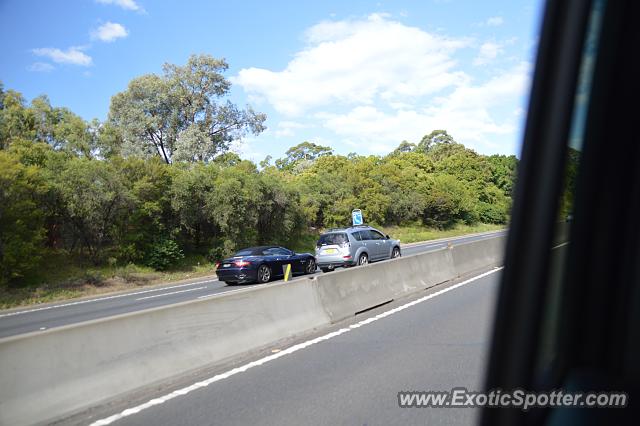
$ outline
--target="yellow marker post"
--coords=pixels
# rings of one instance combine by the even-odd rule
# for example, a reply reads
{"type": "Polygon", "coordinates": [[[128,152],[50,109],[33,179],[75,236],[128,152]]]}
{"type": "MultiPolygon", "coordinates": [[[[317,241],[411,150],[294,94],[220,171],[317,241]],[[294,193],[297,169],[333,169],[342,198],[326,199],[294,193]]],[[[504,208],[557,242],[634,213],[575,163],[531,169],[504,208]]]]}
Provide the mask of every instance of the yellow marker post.
{"type": "Polygon", "coordinates": [[[290,275],[291,271],[291,264],[286,264],[286,267],[284,276],[284,280],[285,282],[289,280],[290,275]]]}

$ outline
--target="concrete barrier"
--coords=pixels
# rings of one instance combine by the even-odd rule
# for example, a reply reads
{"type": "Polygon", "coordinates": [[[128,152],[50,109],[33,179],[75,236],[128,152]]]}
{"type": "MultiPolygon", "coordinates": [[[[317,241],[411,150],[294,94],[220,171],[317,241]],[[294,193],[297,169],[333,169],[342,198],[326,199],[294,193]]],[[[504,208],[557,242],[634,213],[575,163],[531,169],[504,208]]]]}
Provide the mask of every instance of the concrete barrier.
{"type": "Polygon", "coordinates": [[[179,304],[72,325],[38,333],[32,333],[0,340],[0,425],[34,424],[99,403],[104,400],[134,389],[154,383],[274,342],[280,339],[326,325],[330,322],[316,296],[311,280],[301,280],[294,285],[281,283],[179,304]]]}
{"type": "Polygon", "coordinates": [[[360,312],[382,304],[404,295],[427,288],[456,277],[456,273],[453,266],[452,250],[446,248],[426,253],[418,254],[393,260],[370,264],[364,267],[337,271],[320,275],[315,279],[320,300],[332,322],[336,322],[360,312]]]}
{"type": "Polygon", "coordinates": [[[453,246],[452,251],[454,266],[457,276],[464,275],[491,265],[495,265],[502,262],[507,236],[501,236],[495,238],[485,239],[458,245],[453,246]]]}
{"type": "Polygon", "coordinates": [[[483,267],[500,263],[505,237],[497,237],[397,259],[316,276],[312,279],[268,285],[225,293],[207,298],[8,338],[0,339],[0,424],[15,425],[40,423],[59,418],[119,395],[232,357],[288,337],[330,324],[394,299],[435,285],[483,267]]]}

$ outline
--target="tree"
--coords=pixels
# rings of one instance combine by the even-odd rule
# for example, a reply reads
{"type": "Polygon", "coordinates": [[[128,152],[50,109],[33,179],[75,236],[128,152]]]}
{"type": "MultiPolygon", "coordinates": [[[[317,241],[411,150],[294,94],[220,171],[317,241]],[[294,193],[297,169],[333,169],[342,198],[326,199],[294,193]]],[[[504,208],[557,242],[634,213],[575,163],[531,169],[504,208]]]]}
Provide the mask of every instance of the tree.
{"type": "Polygon", "coordinates": [[[446,174],[436,174],[429,178],[429,182],[426,187],[425,200],[425,209],[423,213],[423,220],[426,225],[433,226],[439,228],[448,228],[454,225],[457,221],[462,221],[469,224],[474,223],[478,218],[473,195],[466,185],[454,176],[446,174]]]}
{"type": "Polygon", "coordinates": [[[440,153],[442,156],[436,163],[436,171],[448,174],[454,176],[458,179],[468,182],[470,186],[479,189],[487,185],[490,181],[490,175],[489,165],[484,156],[479,155],[470,149],[455,150],[451,149],[459,144],[453,145],[444,145],[435,147],[430,156],[440,153]],[[446,154],[441,151],[448,148],[446,154]]]}
{"type": "Polygon", "coordinates": [[[197,251],[212,244],[214,240],[220,236],[220,231],[210,214],[207,205],[207,201],[217,189],[216,182],[221,167],[216,164],[209,164],[197,163],[195,164],[182,164],[175,167],[170,196],[173,215],[184,238],[185,242],[190,242],[197,251]]]}
{"type": "Polygon", "coordinates": [[[7,149],[14,140],[19,138],[31,140],[34,134],[34,117],[32,111],[26,107],[26,103],[23,97],[20,93],[13,90],[9,90],[2,93],[2,107],[0,110],[0,149],[7,149]]]}
{"type": "Polygon", "coordinates": [[[422,152],[427,153],[435,146],[441,144],[451,144],[456,143],[452,136],[448,134],[446,130],[433,130],[432,132],[424,136],[418,144],[416,148],[417,150],[422,152]]]}
{"type": "Polygon", "coordinates": [[[20,163],[16,157],[5,151],[0,151],[0,283],[8,283],[19,279],[37,266],[42,254],[45,234],[43,213],[40,207],[40,198],[46,190],[46,185],[36,166],[26,166],[20,163]]]}
{"type": "Polygon", "coordinates": [[[267,155],[259,164],[260,168],[264,169],[271,166],[270,162],[271,164],[272,157],[271,155],[267,155]]]}
{"type": "Polygon", "coordinates": [[[489,184],[480,190],[479,201],[477,205],[480,221],[484,223],[505,224],[508,222],[509,214],[511,207],[511,199],[504,194],[504,192],[492,184],[489,184]]]}
{"type": "Polygon", "coordinates": [[[289,149],[285,153],[286,157],[276,160],[275,164],[278,169],[292,171],[296,165],[302,164],[304,166],[308,166],[311,162],[320,157],[331,155],[333,154],[332,148],[315,144],[315,143],[305,141],[289,149]]]}
{"type": "Polygon", "coordinates": [[[403,140],[400,144],[393,152],[394,154],[401,153],[411,152],[415,150],[417,146],[416,144],[403,140]]]}
{"type": "Polygon", "coordinates": [[[42,95],[32,100],[30,109],[34,118],[35,140],[51,145],[56,150],[65,151],[77,156],[83,156],[87,158],[93,158],[97,147],[96,142],[98,121],[96,120],[92,123],[88,123],[83,119],[66,108],[52,107],[47,96],[42,95]]]}
{"type": "Polygon", "coordinates": [[[259,174],[260,201],[258,205],[257,229],[258,233],[258,244],[272,244],[276,242],[297,244],[300,236],[305,227],[305,222],[300,204],[300,195],[281,175],[274,167],[259,174]]]}
{"type": "Polygon", "coordinates": [[[216,59],[208,55],[192,55],[184,67],[166,63],[163,67],[163,75],[148,74],[131,80],[126,91],[116,94],[111,101],[109,121],[122,132],[122,151],[124,155],[159,156],[167,163],[175,161],[210,161],[217,155],[228,150],[231,142],[240,139],[248,133],[258,134],[265,129],[266,114],[256,113],[250,106],[243,110],[224,98],[229,93],[230,83],[221,74],[229,68],[224,59],[216,59]]]}
{"type": "Polygon", "coordinates": [[[124,189],[128,195],[127,216],[119,218],[119,223],[114,228],[115,257],[119,260],[125,262],[149,262],[148,254],[155,249],[174,244],[167,242],[176,226],[173,216],[170,197],[172,183],[173,169],[156,157],[148,160],[136,158],[126,158],[116,157],[111,160],[116,172],[121,178],[124,189]]]}
{"type": "Polygon", "coordinates": [[[509,156],[501,155],[493,155],[486,158],[489,164],[491,175],[491,179],[492,183],[505,192],[505,195],[510,197],[512,196],[517,174],[518,159],[513,155],[509,156]]]}
{"type": "Polygon", "coordinates": [[[133,201],[122,176],[116,169],[113,164],[101,161],[73,158],[68,162],[66,170],[57,178],[56,184],[64,205],[66,221],[71,224],[75,232],[94,263],[99,263],[105,247],[110,243],[114,243],[114,237],[123,232],[117,228],[124,226],[133,209],[133,201]]]}
{"type": "Polygon", "coordinates": [[[330,155],[320,157],[310,166],[294,177],[294,181],[301,198],[300,202],[307,222],[310,226],[316,227],[345,225],[349,221],[350,213],[357,201],[353,195],[352,189],[345,179],[345,173],[349,168],[351,159],[341,156],[330,155]]]}

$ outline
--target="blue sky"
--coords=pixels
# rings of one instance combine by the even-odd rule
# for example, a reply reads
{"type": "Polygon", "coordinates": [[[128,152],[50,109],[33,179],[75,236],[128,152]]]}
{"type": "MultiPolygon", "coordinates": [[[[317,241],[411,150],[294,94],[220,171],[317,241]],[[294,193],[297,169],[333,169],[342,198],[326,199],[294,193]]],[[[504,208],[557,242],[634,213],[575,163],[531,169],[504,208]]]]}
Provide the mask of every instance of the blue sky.
{"type": "Polygon", "coordinates": [[[415,142],[431,130],[445,128],[459,141],[481,153],[518,154],[541,11],[542,0],[466,1],[457,0],[277,2],[245,1],[70,0],[66,1],[0,0],[0,77],[5,87],[22,92],[27,99],[46,93],[54,106],[66,106],[86,119],[106,119],[112,94],[124,90],[130,80],[145,73],[160,73],[163,62],[184,64],[191,53],[205,53],[226,58],[230,66],[226,75],[233,83],[230,100],[268,114],[267,131],[256,137],[249,137],[233,146],[242,156],[258,162],[266,156],[281,157],[288,147],[306,140],[333,147],[337,153],[386,154],[404,140],[415,142]]]}

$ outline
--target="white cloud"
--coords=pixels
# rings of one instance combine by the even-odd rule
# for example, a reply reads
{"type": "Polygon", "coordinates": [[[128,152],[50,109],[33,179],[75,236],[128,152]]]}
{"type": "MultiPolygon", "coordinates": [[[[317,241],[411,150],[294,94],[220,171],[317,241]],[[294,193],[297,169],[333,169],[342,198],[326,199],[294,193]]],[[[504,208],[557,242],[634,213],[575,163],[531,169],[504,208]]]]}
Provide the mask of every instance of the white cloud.
{"type": "Polygon", "coordinates": [[[128,32],[124,26],[118,23],[107,22],[91,32],[91,39],[98,39],[105,42],[110,42],[114,41],[119,38],[124,38],[128,36],[128,32]]]}
{"type": "Polygon", "coordinates": [[[36,72],[49,72],[55,69],[56,68],[52,65],[48,63],[42,62],[35,62],[27,68],[29,71],[36,72]]]}
{"type": "Polygon", "coordinates": [[[529,84],[530,68],[525,64],[504,68],[509,61],[499,55],[516,40],[479,42],[468,38],[451,38],[438,33],[431,33],[392,20],[389,16],[375,14],[360,20],[323,21],[305,31],[305,45],[281,71],[254,68],[242,69],[232,81],[243,87],[254,102],[269,102],[276,110],[278,123],[269,137],[260,136],[260,140],[278,141],[270,138],[293,136],[309,140],[325,137],[338,152],[348,150],[360,153],[387,154],[403,140],[418,142],[423,135],[435,129],[445,129],[460,142],[482,153],[515,153],[521,116],[516,112],[522,105],[529,84]],[[461,63],[456,59],[466,57],[460,51],[479,45],[478,56],[461,63]],[[495,66],[480,71],[470,65],[482,65],[491,62],[495,66]]]}
{"type": "Polygon", "coordinates": [[[453,70],[457,62],[452,57],[453,52],[469,45],[470,40],[452,38],[431,34],[414,27],[410,27],[389,19],[388,15],[374,14],[363,20],[325,21],[311,27],[305,34],[307,45],[281,72],[257,68],[242,69],[233,80],[247,91],[254,101],[264,99],[270,103],[281,113],[291,116],[299,115],[310,109],[339,102],[352,105],[371,104],[378,100],[391,101],[403,100],[435,93],[445,88],[462,84],[467,78],[463,72],[453,70]]]}
{"type": "Polygon", "coordinates": [[[503,17],[499,16],[495,16],[487,19],[484,24],[487,26],[493,26],[491,27],[501,26],[504,22],[504,21],[503,17]]]}
{"type": "Polygon", "coordinates": [[[496,58],[499,54],[503,53],[502,45],[494,42],[484,42],[480,47],[478,55],[474,60],[473,65],[485,65],[489,63],[496,58]]]}
{"type": "Polygon", "coordinates": [[[36,48],[31,51],[37,56],[46,57],[57,63],[70,64],[84,66],[88,66],[92,65],[92,58],[83,52],[81,47],[69,47],[66,51],[56,48],[36,48]]]}
{"type": "Polygon", "coordinates": [[[511,104],[520,99],[527,89],[529,80],[529,67],[524,63],[513,69],[496,76],[484,84],[478,85],[466,84],[458,87],[448,95],[436,98],[429,104],[421,108],[387,112],[375,106],[357,106],[346,114],[324,113],[317,113],[315,117],[324,122],[324,126],[362,150],[382,154],[392,151],[403,140],[418,142],[423,135],[434,129],[445,129],[460,142],[481,152],[494,152],[498,150],[505,152],[513,151],[514,145],[497,147],[492,142],[496,136],[514,135],[520,118],[515,114],[511,114],[502,121],[496,119],[492,113],[492,108],[511,104]]]}
{"type": "Polygon", "coordinates": [[[294,136],[295,132],[295,129],[300,129],[306,127],[302,124],[294,121],[285,121],[287,120],[278,122],[277,128],[275,132],[275,137],[287,137],[294,136]]]}
{"type": "Polygon", "coordinates": [[[126,10],[138,11],[142,11],[143,9],[134,1],[136,0],[95,0],[99,3],[104,4],[112,4],[120,7],[126,10]]]}

